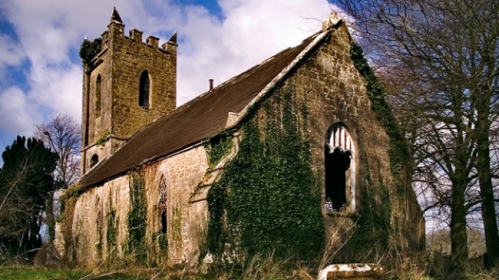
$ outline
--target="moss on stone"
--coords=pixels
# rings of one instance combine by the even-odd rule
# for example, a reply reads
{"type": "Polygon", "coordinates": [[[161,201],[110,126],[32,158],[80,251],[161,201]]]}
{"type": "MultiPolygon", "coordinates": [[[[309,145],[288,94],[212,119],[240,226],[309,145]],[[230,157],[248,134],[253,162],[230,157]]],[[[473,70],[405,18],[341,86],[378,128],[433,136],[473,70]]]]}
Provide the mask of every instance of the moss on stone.
{"type": "Polygon", "coordinates": [[[95,143],[96,146],[102,146],[109,140],[110,136],[110,132],[107,130],[106,129],[95,143]]]}

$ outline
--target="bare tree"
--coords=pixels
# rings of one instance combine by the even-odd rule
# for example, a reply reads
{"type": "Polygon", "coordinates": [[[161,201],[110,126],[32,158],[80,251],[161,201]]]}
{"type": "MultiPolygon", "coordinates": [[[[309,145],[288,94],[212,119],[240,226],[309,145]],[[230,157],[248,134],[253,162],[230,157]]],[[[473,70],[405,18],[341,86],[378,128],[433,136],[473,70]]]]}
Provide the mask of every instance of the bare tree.
{"type": "Polygon", "coordinates": [[[487,251],[493,262],[499,262],[499,249],[496,213],[494,208],[493,165],[490,156],[494,143],[490,142],[492,124],[498,120],[499,107],[499,2],[486,0],[372,0],[358,1],[336,0],[355,20],[355,29],[363,39],[372,60],[383,67],[380,72],[392,77],[397,91],[395,100],[408,137],[412,142],[419,173],[416,177],[424,181],[427,187],[435,193],[439,193],[437,202],[450,207],[450,216],[452,259],[457,264],[468,257],[466,225],[466,216],[470,208],[476,201],[480,202],[485,232],[487,251]],[[473,194],[474,181],[478,183],[480,191],[473,194]]]}
{"type": "MultiPolygon", "coordinates": [[[[52,175],[56,185],[54,190],[68,188],[80,178],[80,155],[79,151],[81,144],[80,127],[74,119],[67,115],[59,115],[50,121],[51,122],[36,125],[34,133],[35,137],[42,140],[48,148],[59,155],[56,167],[52,175]]],[[[52,192],[47,201],[44,218],[44,222],[48,227],[48,231],[49,243],[55,238],[55,220],[59,209],[54,203],[54,195],[52,192]]]]}
{"type": "Polygon", "coordinates": [[[60,188],[67,188],[76,182],[80,176],[80,154],[79,150],[81,145],[80,138],[80,127],[74,119],[67,115],[59,115],[50,121],[51,122],[36,125],[34,134],[36,138],[41,139],[52,151],[57,153],[59,157],[54,175],[54,180],[60,184],[60,188]]]}

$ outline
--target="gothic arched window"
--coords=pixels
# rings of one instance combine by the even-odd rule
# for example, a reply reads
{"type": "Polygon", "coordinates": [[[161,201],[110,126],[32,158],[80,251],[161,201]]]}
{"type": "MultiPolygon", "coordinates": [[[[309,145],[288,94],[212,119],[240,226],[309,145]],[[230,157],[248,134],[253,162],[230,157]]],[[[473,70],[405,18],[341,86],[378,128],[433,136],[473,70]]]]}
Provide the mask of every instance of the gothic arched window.
{"type": "Polygon", "coordinates": [[[166,181],[164,175],[162,175],[160,179],[159,190],[159,194],[158,209],[160,214],[161,222],[161,232],[165,234],[167,233],[167,186],[166,181]]]}
{"type": "Polygon", "coordinates": [[[147,70],[146,70],[141,73],[140,79],[139,92],[139,106],[140,106],[144,108],[149,108],[150,106],[149,101],[150,103],[150,80],[149,75],[147,70]]]}
{"type": "Polygon", "coordinates": [[[325,148],[325,186],[326,210],[330,210],[341,211],[346,210],[350,205],[350,210],[354,210],[354,192],[355,192],[353,179],[355,178],[355,166],[352,161],[354,149],[353,142],[346,128],[342,124],[337,123],[330,128],[328,133],[325,148]]]}
{"type": "Polygon", "coordinates": [[[100,73],[97,77],[96,82],[96,91],[95,108],[95,117],[97,118],[101,116],[101,101],[102,83],[100,73]]]}

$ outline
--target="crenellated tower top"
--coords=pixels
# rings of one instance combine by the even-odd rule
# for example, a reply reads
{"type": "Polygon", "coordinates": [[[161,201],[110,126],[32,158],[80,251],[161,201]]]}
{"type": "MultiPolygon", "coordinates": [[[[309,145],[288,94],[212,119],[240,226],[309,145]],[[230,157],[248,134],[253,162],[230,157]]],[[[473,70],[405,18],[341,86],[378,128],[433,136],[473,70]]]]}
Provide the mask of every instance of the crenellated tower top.
{"type": "Polygon", "coordinates": [[[101,35],[102,41],[102,49],[92,62],[92,66],[84,71],[82,126],[82,173],[86,173],[94,166],[111,155],[117,150],[140,128],[175,109],[176,105],[176,83],[177,35],[175,31],[171,38],[160,46],[159,38],[152,35],[147,36],[143,42],[143,32],[134,28],[129,31],[129,36],[124,35],[125,25],[118,11],[114,7],[108,29],[101,35]]]}

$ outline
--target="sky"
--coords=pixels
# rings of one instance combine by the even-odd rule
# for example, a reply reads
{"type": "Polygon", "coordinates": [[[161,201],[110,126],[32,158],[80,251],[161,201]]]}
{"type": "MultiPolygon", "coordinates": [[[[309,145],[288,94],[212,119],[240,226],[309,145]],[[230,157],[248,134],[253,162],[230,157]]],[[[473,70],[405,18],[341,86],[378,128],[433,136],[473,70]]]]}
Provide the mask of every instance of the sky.
{"type": "Polygon", "coordinates": [[[85,37],[92,40],[100,36],[107,28],[114,6],[118,10],[125,25],[125,35],[132,27],[143,31],[143,37],[154,35],[160,38],[160,45],[169,39],[174,31],[178,31],[177,106],[181,105],[209,89],[209,79],[214,79],[215,86],[248,69],[284,49],[298,44],[307,37],[320,30],[322,20],[338,9],[326,0],[137,0],[88,0],[82,1],[60,0],[0,0],[0,153],[13,142],[17,135],[32,136],[35,125],[49,121],[59,114],[70,115],[80,124],[82,111],[82,64],[78,54],[81,43],[85,37]]]}
{"type": "Polygon", "coordinates": [[[307,37],[320,30],[322,22],[335,7],[326,0],[163,0],[129,0],[125,1],[101,0],[70,1],[66,0],[1,0],[0,5],[0,154],[7,145],[11,145],[17,135],[31,136],[36,124],[47,122],[59,114],[69,115],[81,123],[82,91],[82,64],[78,54],[80,46],[85,36],[92,41],[106,31],[114,6],[118,11],[125,25],[125,35],[132,27],[144,31],[144,36],[153,35],[160,37],[160,45],[171,37],[174,31],[178,31],[177,107],[209,89],[209,79],[214,79],[215,86],[257,64],[284,49],[298,44],[307,37]]]}

